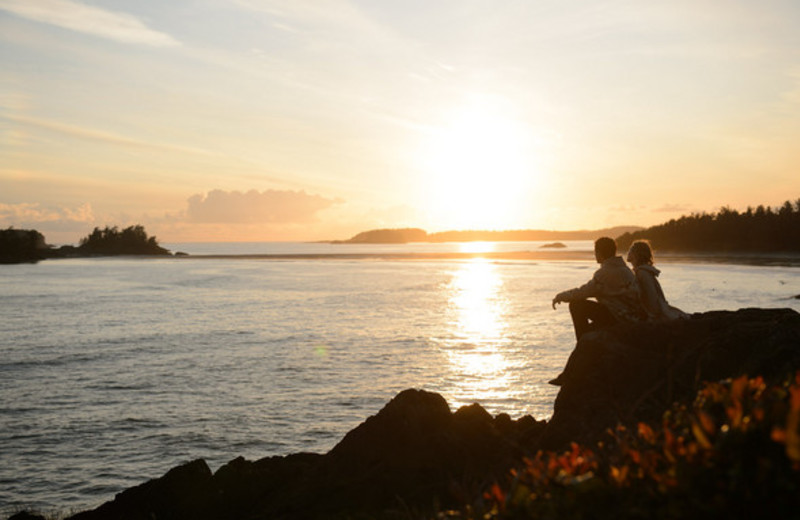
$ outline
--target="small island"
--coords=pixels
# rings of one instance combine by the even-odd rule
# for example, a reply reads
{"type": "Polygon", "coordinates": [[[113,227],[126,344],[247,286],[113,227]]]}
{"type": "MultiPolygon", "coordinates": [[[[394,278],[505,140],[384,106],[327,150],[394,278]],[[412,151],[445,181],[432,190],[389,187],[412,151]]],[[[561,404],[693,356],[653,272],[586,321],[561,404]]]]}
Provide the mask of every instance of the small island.
{"type": "Polygon", "coordinates": [[[68,245],[55,248],[47,244],[43,235],[35,230],[19,230],[11,228],[0,231],[0,263],[34,263],[45,259],[132,255],[164,256],[171,255],[170,251],[160,246],[154,236],[150,238],[142,225],[133,225],[121,230],[116,227],[95,228],[92,233],[82,239],[77,247],[68,245]]]}

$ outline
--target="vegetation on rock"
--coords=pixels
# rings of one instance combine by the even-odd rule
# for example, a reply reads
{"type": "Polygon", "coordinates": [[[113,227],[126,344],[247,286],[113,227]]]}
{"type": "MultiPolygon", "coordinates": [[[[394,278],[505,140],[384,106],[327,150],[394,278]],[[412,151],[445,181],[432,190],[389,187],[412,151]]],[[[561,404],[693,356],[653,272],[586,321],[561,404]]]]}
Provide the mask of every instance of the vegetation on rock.
{"type": "Polygon", "coordinates": [[[81,240],[78,249],[81,254],[97,255],[170,255],[169,251],[159,246],[156,237],[149,237],[141,224],[125,228],[121,231],[116,227],[95,228],[91,234],[81,240]]]}
{"type": "Polygon", "coordinates": [[[705,384],[691,405],[674,405],[665,412],[659,424],[640,422],[634,430],[618,426],[606,439],[592,446],[573,444],[566,452],[540,451],[511,472],[509,481],[492,486],[484,495],[484,502],[477,507],[440,514],[440,518],[478,518],[501,519],[542,518],[794,518],[800,508],[800,375],[799,371],[796,377],[768,387],[762,378],[741,377],[705,384]]]}
{"type": "Polygon", "coordinates": [[[4,230],[0,230],[0,263],[8,263],[35,262],[46,257],[47,250],[47,246],[43,235],[37,231],[33,230],[21,230],[10,228],[4,230]]]}

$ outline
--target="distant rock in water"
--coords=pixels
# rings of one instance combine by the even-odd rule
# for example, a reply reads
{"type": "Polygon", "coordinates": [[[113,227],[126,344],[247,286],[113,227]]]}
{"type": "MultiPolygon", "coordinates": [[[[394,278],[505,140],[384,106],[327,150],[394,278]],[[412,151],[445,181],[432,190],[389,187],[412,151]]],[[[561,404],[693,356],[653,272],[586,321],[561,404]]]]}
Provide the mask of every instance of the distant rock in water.
{"type": "Polygon", "coordinates": [[[428,512],[462,506],[477,497],[499,476],[539,449],[561,449],[572,442],[589,443],[602,439],[607,427],[659,419],[673,402],[691,402],[703,381],[715,381],[744,374],[763,376],[768,383],[791,377],[800,369],[800,314],[790,309],[745,309],[737,311],[715,311],[694,315],[692,320],[655,324],[623,325],[585,335],[578,343],[560,378],[562,384],[551,420],[546,423],[528,416],[515,420],[504,414],[493,417],[476,403],[452,413],[443,396],[421,390],[405,390],[392,399],[385,407],[346,435],[331,451],[324,455],[304,453],[249,461],[239,457],[212,473],[204,461],[197,460],[172,469],[163,476],[124,491],[99,508],[72,516],[72,520],[177,518],[208,519],[292,518],[429,518],[428,512]]]}
{"type": "Polygon", "coordinates": [[[565,248],[567,247],[564,243],[560,242],[552,242],[550,243],[546,243],[539,247],[542,248],[554,248],[552,249],[561,248],[565,248]]]}

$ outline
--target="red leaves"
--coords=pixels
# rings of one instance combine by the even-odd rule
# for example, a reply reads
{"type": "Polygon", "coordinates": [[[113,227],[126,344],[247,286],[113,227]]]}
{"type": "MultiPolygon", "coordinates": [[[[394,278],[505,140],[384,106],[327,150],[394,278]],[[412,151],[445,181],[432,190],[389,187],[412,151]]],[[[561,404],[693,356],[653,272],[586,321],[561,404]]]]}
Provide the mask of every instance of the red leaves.
{"type": "MultiPolygon", "coordinates": [[[[562,503],[572,503],[583,493],[597,493],[599,489],[633,488],[636,494],[625,496],[666,497],[675,489],[692,485],[689,479],[708,474],[724,479],[738,477],[734,470],[714,470],[715,466],[738,460],[737,449],[748,449],[746,442],[768,443],[773,442],[785,445],[785,455],[794,466],[794,472],[800,471],[800,371],[792,383],[767,387],[761,377],[750,379],[744,376],[720,383],[708,383],[700,390],[692,406],[674,406],[666,412],[660,425],[640,423],[632,430],[621,426],[608,431],[613,441],[598,444],[596,451],[574,443],[565,452],[538,452],[535,457],[526,459],[523,467],[512,472],[513,481],[507,492],[495,484],[485,495],[495,513],[484,518],[497,518],[498,511],[525,511],[532,516],[558,510],[562,503]]],[[[789,479],[796,479],[796,473],[792,473],[789,479]]]]}

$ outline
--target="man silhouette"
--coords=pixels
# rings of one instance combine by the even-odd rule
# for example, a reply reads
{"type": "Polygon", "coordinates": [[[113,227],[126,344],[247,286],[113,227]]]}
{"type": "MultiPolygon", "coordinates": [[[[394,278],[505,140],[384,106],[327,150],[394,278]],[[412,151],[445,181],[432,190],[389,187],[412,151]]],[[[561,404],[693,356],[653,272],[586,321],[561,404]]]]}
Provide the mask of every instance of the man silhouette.
{"type": "Polygon", "coordinates": [[[620,256],[616,256],[616,243],[610,237],[600,237],[594,244],[595,258],[601,265],[588,282],[580,287],[561,292],[553,298],[552,303],[554,310],[558,303],[569,302],[569,307],[577,339],[587,332],[619,323],[640,321],[644,314],[640,301],[635,275],[620,256]]]}

